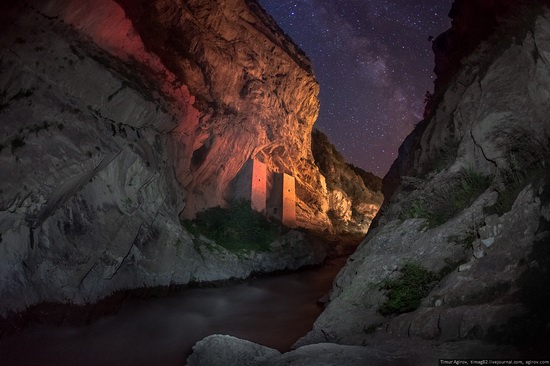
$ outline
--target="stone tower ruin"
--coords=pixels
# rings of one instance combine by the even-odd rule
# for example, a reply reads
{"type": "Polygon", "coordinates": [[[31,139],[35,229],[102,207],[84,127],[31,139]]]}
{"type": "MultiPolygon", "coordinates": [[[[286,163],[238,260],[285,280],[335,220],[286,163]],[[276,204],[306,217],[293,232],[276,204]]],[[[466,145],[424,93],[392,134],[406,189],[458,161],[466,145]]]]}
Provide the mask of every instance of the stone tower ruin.
{"type": "Polygon", "coordinates": [[[255,159],[250,159],[245,164],[237,176],[235,185],[234,198],[238,200],[242,199],[250,202],[253,210],[266,214],[267,188],[267,168],[265,164],[255,159]]]}
{"type": "Polygon", "coordinates": [[[265,164],[255,159],[250,159],[243,167],[235,179],[234,194],[234,199],[243,199],[250,202],[253,209],[277,220],[287,227],[296,227],[296,201],[295,178],[290,175],[283,173],[277,173],[269,172],[265,164]]]}
{"type": "Polygon", "coordinates": [[[272,173],[272,184],[267,206],[268,210],[268,216],[273,217],[282,222],[287,227],[296,227],[296,203],[295,182],[295,178],[285,173],[280,174],[278,173],[272,173]]]}

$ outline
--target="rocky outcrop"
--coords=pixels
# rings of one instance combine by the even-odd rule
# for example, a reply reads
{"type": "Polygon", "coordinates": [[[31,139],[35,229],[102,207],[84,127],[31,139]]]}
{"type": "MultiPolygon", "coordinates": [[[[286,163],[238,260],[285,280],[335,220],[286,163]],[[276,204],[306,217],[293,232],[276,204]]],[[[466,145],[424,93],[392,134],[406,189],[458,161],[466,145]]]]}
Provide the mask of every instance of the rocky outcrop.
{"type": "Polygon", "coordinates": [[[315,161],[326,180],[326,184],[328,192],[328,214],[334,228],[339,232],[366,233],[383,200],[380,190],[381,186],[381,179],[356,167],[349,165],[324,134],[315,128],[312,134],[312,150],[315,161]]]}
{"type": "Polygon", "coordinates": [[[269,245],[269,250],[263,251],[240,251],[230,250],[222,246],[200,234],[192,237],[193,248],[198,252],[200,265],[196,268],[190,267],[184,268],[180,270],[192,270],[190,277],[190,282],[212,282],[227,279],[244,279],[254,274],[274,272],[284,270],[296,270],[302,267],[321,264],[327,255],[325,246],[321,245],[312,238],[309,238],[302,232],[292,230],[278,238],[269,245]]]}
{"type": "Polygon", "coordinates": [[[517,357],[517,355],[503,347],[474,344],[470,342],[459,342],[455,344],[442,346],[435,349],[416,342],[379,346],[353,346],[330,343],[323,343],[307,345],[287,353],[282,354],[276,350],[227,335],[212,335],[198,342],[193,348],[193,353],[187,360],[187,366],[220,366],[229,364],[233,365],[254,366],[284,366],[288,365],[301,366],[337,365],[356,366],[395,366],[418,365],[427,366],[437,364],[439,359],[458,359],[466,357],[474,359],[517,357]]]}
{"type": "Polygon", "coordinates": [[[550,258],[546,249],[550,240],[547,218],[549,185],[547,165],[550,160],[550,125],[546,117],[550,111],[547,95],[550,90],[550,70],[548,59],[550,52],[550,10],[534,6],[520,16],[525,28],[514,36],[506,31],[497,29],[494,35],[463,60],[463,64],[446,90],[432,117],[422,122],[401,147],[399,157],[384,180],[385,202],[374,227],[337,277],[328,307],[316,322],[313,331],[298,344],[333,342],[346,344],[381,343],[388,339],[419,339],[441,343],[475,339],[488,342],[511,343],[528,354],[540,350],[550,326],[549,315],[534,304],[546,301],[539,291],[548,284],[546,273],[550,258]],[[410,263],[418,264],[431,273],[433,282],[419,298],[416,310],[407,309],[392,288],[406,273],[403,269],[410,263]],[[389,305],[394,306],[392,313],[387,310],[389,305]]]}
{"type": "Polygon", "coordinates": [[[390,365],[407,365],[408,360],[403,354],[386,352],[379,350],[364,347],[342,346],[328,343],[306,346],[285,354],[282,354],[276,350],[233,337],[224,335],[213,335],[202,340],[193,347],[193,353],[187,360],[187,366],[220,366],[229,364],[246,366],[263,365],[269,366],[282,365],[299,365],[303,366],[330,365],[362,366],[366,364],[375,366],[390,365]]]}
{"type": "MultiPolygon", "coordinates": [[[[433,364],[428,360],[415,358],[418,352],[444,358],[490,358],[545,357],[547,353],[550,330],[550,314],[547,310],[550,263],[550,180],[547,167],[550,161],[550,124],[547,118],[550,112],[550,9],[536,5],[519,12],[516,2],[503,2],[514,17],[513,24],[523,24],[522,28],[511,34],[508,21],[501,20],[493,35],[464,58],[452,81],[443,91],[437,106],[429,118],[421,122],[400,148],[398,157],[384,181],[385,202],[367,236],[336,278],[327,308],[316,321],[311,332],[295,344],[296,349],[288,357],[314,345],[336,343],[339,347],[368,345],[368,349],[385,350],[392,346],[410,355],[413,364],[433,364]]],[[[501,6],[492,1],[458,0],[454,7],[475,8],[484,4],[486,9],[501,6]]],[[[294,360],[292,364],[308,364],[308,355],[294,360]]]]}
{"type": "Polygon", "coordinates": [[[266,15],[255,1],[225,1],[218,4],[201,1],[189,1],[184,4],[176,0],[148,1],[121,1],[120,4],[140,34],[146,48],[154,52],[181,83],[187,85],[195,99],[194,107],[198,109],[200,122],[185,123],[171,134],[181,151],[178,156],[176,175],[181,185],[189,192],[183,214],[184,218],[192,218],[198,211],[225,203],[231,196],[231,183],[248,159],[255,158],[266,164],[269,171],[288,174],[296,178],[297,192],[297,218],[300,226],[324,229],[330,225],[323,206],[326,200],[319,172],[312,159],[310,132],[318,114],[319,104],[317,97],[319,87],[313,75],[310,61],[284,34],[270,17],[266,15]]]}
{"type": "Polygon", "coordinates": [[[246,276],[249,272],[289,268],[320,262],[323,249],[303,245],[303,235],[292,232],[272,245],[273,253],[246,257],[219,249],[209,254],[196,249],[199,239],[185,231],[179,220],[193,217],[199,210],[223,204],[232,198],[232,182],[250,157],[264,162],[272,172],[286,173],[296,178],[297,225],[321,231],[333,229],[327,214],[328,206],[327,191],[311,153],[311,130],[318,113],[318,88],[309,61],[254,0],[211,1],[117,1],[30,0],[3,2],[1,9],[0,62],[0,162],[3,173],[0,190],[0,315],[43,301],[90,302],[119,289],[246,276]]]}
{"type": "Polygon", "coordinates": [[[470,54],[484,41],[488,40],[497,31],[501,32],[505,26],[508,36],[512,37],[525,30],[524,16],[528,17],[533,14],[531,9],[538,8],[545,4],[545,0],[514,0],[492,1],[488,0],[475,2],[467,0],[455,0],[449,13],[452,23],[451,28],[437,37],[434,41],[432,47],[435,57],[435,65],[434,72],[436,76],[434,94],[426,107],[425,115],[431,116],[432,111],[436,108],[442,94],[449,83],[462,66],[463,59],[470,54]]]}
{"type": "Polygon", "coordinates": [[[190,274],[180,270],[197,258],[190,245],[175,245],[190,242],[190,236],[180,229],[178,213],[183,208],[184,196],[178,186],[170,160],[168,132],[178,125],[178,118],[195,115],[186,88],[170,89],[171,96],[181,102],[170,111],[169,96],[145,76],[145,68],[133,67],[99,48],[89,38],[85,38],[59,18],[42,13],[25,4],[17,4],[3,14],[3,24],[11,24],[2,31],[2,72],[0,82],[2,93],[2,152],[0,156],[3,171],[8,172],[1,181],[1,272],[2,287],[0,314],[42,301],[64,300],[80,303],[92,300],[120,288],[188,281],[190,274]]]}

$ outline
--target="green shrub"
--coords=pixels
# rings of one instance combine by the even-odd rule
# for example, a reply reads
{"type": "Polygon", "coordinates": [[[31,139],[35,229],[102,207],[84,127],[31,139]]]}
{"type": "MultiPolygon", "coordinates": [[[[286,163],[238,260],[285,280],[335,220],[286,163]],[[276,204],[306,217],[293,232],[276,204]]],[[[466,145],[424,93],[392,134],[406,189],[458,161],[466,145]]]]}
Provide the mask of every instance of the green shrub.
{"type": "Polygon", "coordinates": [[[498,197],[496,202],[494,205],[484,208],[485,214],[489,215],[496,214],[500,216],[510,211],[520,192],[530,183],[542,178],[546,173],[546,169],[543,165],[539,167],[532,167],[533,170],[519,173],[517,172],[514,173],[514,178],[510,178],[506,180],[505,187],[503,190],[498,191],[498,197]]]}
{"type": "Polygon", "coordinates": [[[460,183],[452,198],[452,203],[454,208],[453,212],[455,214],[461,211],[465,208],[469,206],[490,186],[491,180],[489,177],[484,176],[476,171],[472,167],[467,167],[460,172],[460,183]]]}
{"type": "Polygon", "coordinates": [[[197,235],[201,234],[227,249],[235,252],[248,251],[270,251],[270,245],[280,234],[280,227],[270,222],[261,214],[252,209],[249,202],[243,201],[230,202],[229,208],[216,207],[212,208],[198,214],[195,220],[184,222],[186,228],[193,234],[197,235]]]}
{"type": "Polygon", "coordinates": [[[379,312],[384,316],[396,314],[400,314],[413,311],[419,307],[422,299],[432,290],[440,279],[438,275],[429,271],[422,266],[414,263],[406,263],[400,270],[401,274],[398,278],[385,280],[382,285],[382,289],[388,290],[387,297],[387,301],[379,308],[379,312]]]}
{"type": "Polygon", "coordinates": [[[416,218],[426,218],[428,221],[428,227],[433,228],[443,224],[469,206],[490,186],[491,179],[482,175],[473,169],[468,167],[463,169],[459,174],[457,180],[444,186],[439,187],[436,191],[431,193],[428,197],[424,197],[411,201],[400,217],[401,219],[416,218]]]}
{"type": "Polygon", "coordinates": [[[414,200],[416,201],[412,201],[405,211],[402,213],[401,217],[402,219],[415,218],[428,218],[430,214],[429,210],[428,210],[426,202],[422,200],[414,200]]]}

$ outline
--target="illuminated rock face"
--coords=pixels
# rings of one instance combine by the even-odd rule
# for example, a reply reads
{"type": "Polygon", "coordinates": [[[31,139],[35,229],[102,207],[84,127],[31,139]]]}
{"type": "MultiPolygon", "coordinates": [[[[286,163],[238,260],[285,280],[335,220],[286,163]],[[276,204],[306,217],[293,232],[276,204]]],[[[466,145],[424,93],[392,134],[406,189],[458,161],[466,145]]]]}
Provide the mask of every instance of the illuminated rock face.
{"type": "MultiPolygon", "coordinates": [[[[319,87],[313,75],[310,61],[284,34],[270,17],[266,15],[255,1],[235,0],[222,2],[161,0],[149,1],[102,0],[98,3],[92,1],[54,0],[43,2],[28,0],[49,17],[57,17],[92,39],[98,46],[121,60],[140,65],[154,86],[171,99],[164,107],[175,114],[175,124],[170,125],[170,148],[174,155],[175,174],[186,195],[181,217],[193,218],[198,211],[226,203],[231,191],[231,182],[251,157],[262,161],[271,172],[288,172],[296,178],[297,196],[297,220],[301,226],[323,230],[331,227],[326,211],[326,194],[321,183],[322,178],[311,156],[311,129],[318,115],[319,105],[317,97],[319,87]]],[[[121,94],[115,94],[113,100],[120,100],[121,94]]]]}
{"type": "Polygon", "coordinates": [[[183,151],[178,157],[176,173],[178,180],[188,193],[182,216],[192,218],[199,211],[209,207],[225,204],[231,193],[231,182],[249,159],[256,159],[264,163],[269,171],[290,174],[296,178],[297,206],[297,219],[300,226],[322,229],[331,228],[326,212],[321,209],[327,199],[321,185],[321,177],[311,154],[311,129],[318,115],[319,105],[317,97],[319,87],[313,75],[310,61],[283,33],[268,15],[263,12],[255,1],[234,0],[215,2],[196,0],[183,2],[174,0],[140,1],[118,0],[147,49],[153,52],[179,81],[186,85],[195,99],[194,107],[199,111],[199,123],[183,121],[181,127],[171,135],[174,141],[183,151]]]}
{"type": "Polygon", "coordinates": [[[349,232],[366,233],[383,200],[381,192],[381,179],[347,163],[341,155],[322,132],[314,130],[312,136],[312,151],[317,165],[322,173],[326,178],[326,185],[328,193],[327,210],[333,226],[338,232],[349,232]]]}
{"type": "MultiPolygon", "coordinates": [[[[320,260],[299,245],[300,235],[288,237],[300,258],[289,265],[265,255],[261,261],[250,260],[244,264],[227,252],[225,260],[209,259],[195,251],[192,237],[180,224],[181,217],[192,217],[199,210],[225,204],[237,174],[249,159],[256,159],[269,172],[291,175],[295,180],[295,218],[288,212],[289,222],[320,230],[332,228],[327,215],[327,191],[311,153],[311,130],[319,109],[317,84],[311,70],[310,62],[253,1],[124,1],[28,0],[1,7],[0,62],[0,162],[3,172],[0,189],[0,315],[43,301],[91,302],[118,289],[187,283],[190,279],[205,280],[246,276],[250,271],[296,267],[320,260]]],[[[253,194],[251,200],[259,211],[266,200],[253,194]]]]}

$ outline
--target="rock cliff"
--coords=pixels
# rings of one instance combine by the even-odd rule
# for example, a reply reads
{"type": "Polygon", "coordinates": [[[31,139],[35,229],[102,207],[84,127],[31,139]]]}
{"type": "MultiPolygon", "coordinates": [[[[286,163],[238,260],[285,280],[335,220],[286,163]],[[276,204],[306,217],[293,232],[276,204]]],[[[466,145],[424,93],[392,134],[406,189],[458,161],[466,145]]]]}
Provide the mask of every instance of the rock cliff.
{"type": "Polygon", "coordinates": [[[485,41],[494,34],[496,30],[505,25],[513,32],[521,31],[525,25],[521,17],[517,17],[518,12],[528,12],[530,8],[544,4],[544,0],[518,0],[484,1],[474,2],[466,0],[458,0],[453,2],[449,15],[452,22],[451,28],[437,37],[434,41],[432,47],[435,57],[435,63],[434,72],[436,76],[434,94],[427,106],[425,114],[429,115],[436,106],[444,90],[461,67],[464,57],[468,56],[479,46],[481,42],[485,41]]]}
{"type": "Polygon", "coordinates": [[[315,128],[312,135],[312,150],[315,161],[326,180],[329,206],[328,214],[334,228],[339,232],[366,233],[383,200],[381,192],[381,179],[356,167],[349,165],[324,134],[315,128]]]}
{"type": "Polygon", "coordinates": [[[290,174],[297,179],[298,221],[300,226],[326,228],[330,225],[323,206],[326,199],[319,172],[312,159],[310,132],[318,114],[319,104],[317,97],[319,87],[313,75],[310,61],[284,34],[270,17],[266,15],[255,1],[226,1],[217,3],[200,1],[188,1],[183,4],[179,1],[118,1],[140,35],[145,48],[156,55],[179,82],[187,86],[195,99],[194,106],[198,111],[198,120],[184,121],[172,134],[174,142],[181,147],[178,157],[176,177],[188,194],[183,214],[184,218],[192,218],[198,211],[221,204],[231,197],[231,182],[249,158],[253,157],[265,163],[270,171],[290,174]]]}
{"type": "MultiPolygon", "coordinates": [[[[453,46],[459,47],[464,36],[466,48],[459,51],[452,47],[447,55],[437,54],[441,77],[434,108],[401,145],[398,158],[382,183],[385,201],[367,236],[336,278],[327,307],[315,323],[312,331],[295,345],[296,350],[285,355],[270,354],[264,349],[261,357],[248,353],[258,364],[313,364],[335,357],[343,364],[354,364],[362,356],[366,364],[432,364],[439,358],[534,358],[547,356],[550,327],[550,313],[547,308],[550,264],[550,177],[548,173],[550,158],[550,102],[550,9],[541,2],[501,1],[456,0],[453,7],[454,27],[437,42],[452,34],[453,46]],[[482,20],[491,23],[491,31],[478,34],[475,25],[482,20]],[[446,58],[453,66],[440,64],[446,58]],[[488,16],[476,13],[481,7],[488,16]],[[323,345],[326,353],[318,355],[323,345]]],[[[200,355],[205,345],[223,341],[217,336],[197,344],[196,351],[200,355]]]]}
{"type": "MultiPolygon", "coordinates": [[[[365,240],[336,279],[328,307],[315,324],[313,332],[301,343],[324,341],[358,345],[383,343],[387,339],[423,339],[439,344],[473,339],[515,345],[520,352],[540,351],[550,324],[549,312],[539,307],[548,300],[541,290],[548,286],[550,232],[548,216],[550,187],[547,164],[550,160],[550,124],[547,118],[550,108],[547,96],[550,91],[550,10],[537,2],[524,7],[515,2],[507,2],[505,7],[495,1],[455,1],[453,10],[461,9],[451,31],[470,28],[478,19],[477,8],[481,6],[496,19],[507,8],[508,18],[500,18],[491,34],[470,53],[463,56],[447,86],[443,89],[436,108],[428,119],[421,122],[400,148],[400,154],[384,181],[385,202],[373,227],[365,240]],[[418,291],[415,301],[399,292],[402,284],[411,291],[418,291]]],[[[460,31],[453,36],[460,40],[460,31]]]]}
{"type": "Polygon", "coordinates": [[[234,179],[251,157],[263,162],[271,172],[291,174],[296,180],[297,225],[316,230],[333,230],[327,214],[329,205],[324,180],[311,154],[311,130],[318,113],[318,86],[308,59],[254,0],[206,1],[125,1],[28,0],[3,2],[0,9],[0,163],[3,171],[0,187],[0,315],[44,301],[88,303],[119,289],[248,276],[252,272],[296,267],[321,261],[322,251],[305,246],[303,235],[292,231],[275,243],[272,252],[244,257],[224,250],[210,251],[199,250],[214,245],[200,235],[192,235],[179,223],[208,208],[225,204],[232,199],[234,179]]]}

